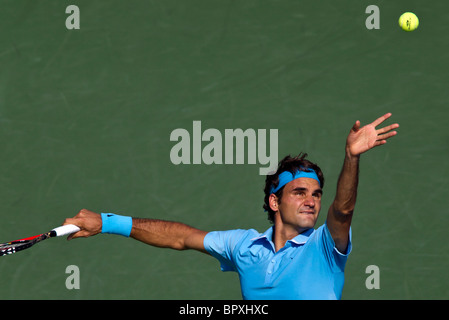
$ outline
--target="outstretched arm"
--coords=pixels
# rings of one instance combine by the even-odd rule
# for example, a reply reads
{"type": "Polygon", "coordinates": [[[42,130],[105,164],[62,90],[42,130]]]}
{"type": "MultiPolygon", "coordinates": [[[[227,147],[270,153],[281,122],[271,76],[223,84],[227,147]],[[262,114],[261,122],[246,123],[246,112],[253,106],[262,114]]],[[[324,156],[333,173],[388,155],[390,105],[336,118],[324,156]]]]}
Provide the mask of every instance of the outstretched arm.
{"type": "Polygon", "coordinates": [[[397,134],[397,132],[392,130],[400,127],[397,123],[378,129],[375,128],[392,116],[388,113],[369,124],[361,128],[358,120],[351,129],[346,141],[345,156],[343,166],[337,184],[337,189],[336,196],[328,211],[327,221],[327,225],[338,250],[343,253],[346,252],[349,239],[349,232],[356,201],[359,171],[359,162],[361,154],[375,147],[385,144],[387,139],[397,134]]]}
{"type": "MultiPolygon", "coordinates": [[[[135,239],[156,247],[170,248],[178,250],[194,249],[206,253],[203,243],[204,238],[207,232],[199,230],[182,223],[151,219],[132,218],[132,227],[130,236],[135,239]]],[[[75,217],[66,219],[63,224],[76,224],[82,230],[68,237],[69,240],[80,237],[89,237],[102,232],[102,220],[101,215],[83,208],[75,217]]]]}
{"type": "Polygon", "coordinates": [[[207,253],[203,244],[204,238],[207,232],[197,229],[182,223],[151,219],[145,219],[133,218],[133,225],[131,233],[131,237],[150,245],[160,247],[170,248],[178,250],[194,249],[202,252],[207,253]]]}

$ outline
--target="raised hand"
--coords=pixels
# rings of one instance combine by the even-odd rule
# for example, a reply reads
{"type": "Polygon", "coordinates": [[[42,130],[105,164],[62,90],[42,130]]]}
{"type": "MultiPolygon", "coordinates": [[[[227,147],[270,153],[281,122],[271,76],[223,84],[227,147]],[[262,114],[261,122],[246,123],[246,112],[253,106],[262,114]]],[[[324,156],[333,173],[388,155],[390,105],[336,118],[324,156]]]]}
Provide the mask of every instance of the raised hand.
{"type": "Polygon", "coordinates": [[[351,129],[346,142],[346,149],[350,156],[358,156],[363,153],[375,147],[385,144],[387,139],[397,134],[397,131],[391,131],[394,129],[398,128],[399,124],[396,123],[379,129],[375,128],[386,120],[391,117],[392,113],[387,113],[374,121],[370,124],[360,127],[360,122],[358,119],[351,129]]]}

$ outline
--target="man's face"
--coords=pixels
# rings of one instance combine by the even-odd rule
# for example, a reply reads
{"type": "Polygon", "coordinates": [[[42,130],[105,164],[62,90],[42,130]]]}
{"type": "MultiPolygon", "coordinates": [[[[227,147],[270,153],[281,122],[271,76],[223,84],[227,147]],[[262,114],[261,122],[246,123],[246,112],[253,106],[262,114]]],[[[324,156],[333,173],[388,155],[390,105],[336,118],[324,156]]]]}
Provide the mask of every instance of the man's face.
{"type": "Polygon", "coordinates": [[[287,226],[301,233],[306,230],[315,226],[321,207],[322,190],[317,180],[310,178],[299,178],[290,182],[285,185],[280,203],[278,206],[280,218],[284,226],[287,226]]]}

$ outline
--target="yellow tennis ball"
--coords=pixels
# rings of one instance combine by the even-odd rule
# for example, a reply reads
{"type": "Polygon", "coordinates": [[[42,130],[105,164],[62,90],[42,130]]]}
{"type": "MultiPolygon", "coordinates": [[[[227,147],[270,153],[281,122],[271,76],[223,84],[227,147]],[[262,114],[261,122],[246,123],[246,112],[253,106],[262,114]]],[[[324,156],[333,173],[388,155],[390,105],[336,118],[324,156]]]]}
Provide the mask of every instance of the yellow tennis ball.
{"type": "Polygon", "coordinates": [[[419,20],[417,16],[414,13],[410,12],[406,12],[402,14],[399,19],[399,25],[403,30],[408,31],[412,31],[419,27],[419,20]]]}

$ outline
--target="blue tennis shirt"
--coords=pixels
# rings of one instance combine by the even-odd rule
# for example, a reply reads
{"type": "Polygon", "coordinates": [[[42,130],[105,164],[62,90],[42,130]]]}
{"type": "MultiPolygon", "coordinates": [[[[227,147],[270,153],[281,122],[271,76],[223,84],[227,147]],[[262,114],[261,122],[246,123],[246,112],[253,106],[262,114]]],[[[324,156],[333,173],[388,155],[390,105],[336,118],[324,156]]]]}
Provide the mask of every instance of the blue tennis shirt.
{"type": "Polygon", "coordinates": [[[340,299],[344,283],[344,270],[347,258],[351,250],[351,231],[347,251],[344,255],[337,250],[326,224],[316,229],[310,228],[289,241],[277,253],[272,241],[273,227],[261,234],[253,229],[245,230],[214,231],[207,234],[204,240],[205,249],[220,262],[222,271],[234,271],[238,273],[240,281],[243,300],[282,300],[305,299],[309,300],[340,299]]]}

